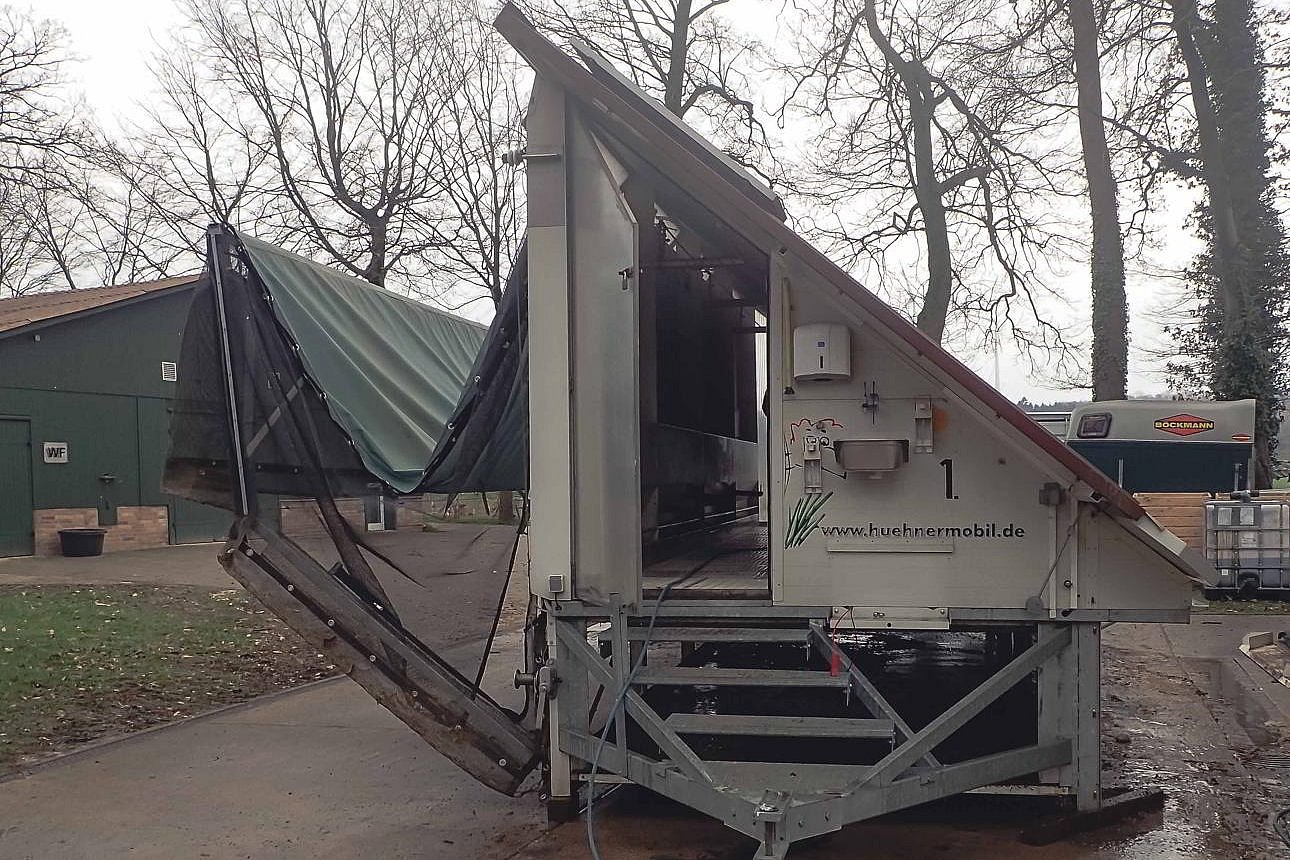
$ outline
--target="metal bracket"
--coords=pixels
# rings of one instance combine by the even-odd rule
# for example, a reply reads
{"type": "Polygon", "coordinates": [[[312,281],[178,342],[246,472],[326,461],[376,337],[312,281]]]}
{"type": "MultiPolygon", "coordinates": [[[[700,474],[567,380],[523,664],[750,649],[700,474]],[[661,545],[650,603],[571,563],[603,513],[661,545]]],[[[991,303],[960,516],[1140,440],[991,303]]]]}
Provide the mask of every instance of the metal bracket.
{"type": "Polygon", "coordinates": [[[848,627],[839,627],[839,633],[851,628],[859,629],[887,629],[891,628],[908,629],[949,630],[951,625],[949,610],[945,607],[925,607],[855,606],[849,607],[845,615],[848,620],[848,627]]]}
{"type": "Polygon", "coordinates": [[[761,842],[757,854],[758,858],[784,858],[790,842],[787,836],[785,824],[785,810],[789,807],[790,798],[787,793],[768,790],[754,810],[754,820],[761,829],[761,842]]]}

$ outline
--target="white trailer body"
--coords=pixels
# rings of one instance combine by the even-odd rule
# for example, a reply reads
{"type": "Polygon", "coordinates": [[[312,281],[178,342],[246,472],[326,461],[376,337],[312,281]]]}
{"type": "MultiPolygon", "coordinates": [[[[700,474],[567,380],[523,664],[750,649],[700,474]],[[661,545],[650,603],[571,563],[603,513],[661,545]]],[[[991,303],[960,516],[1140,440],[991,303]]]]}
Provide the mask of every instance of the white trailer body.
{"type": "Polygon", "coordinates": [[[568,56],[507,5],[496,25],[536,70],[528,127],[531,486],[532,490],[531,587],[547,618],[546,664],[557,681],[548,699],[552,802],[572,797],[589,770],[627,778],[694,806],[759,839],[765,856],[782,856],[791,842],[869,816],[984,785],[1017,780],[1077,797],[1081,809],[1100,806],[1099,625],[1116,620],[1187,621],[1194,588],[1213,576],[1205,561],[1151,521],[1136,501],[792,232],[774,195],[581,46],[568,56]],[[829,625],[844,614],[848,628],[888,630],[1024,629],[1026,648],[970,694],[915,732],[836,645],[829,625]],[[778,696],[837,683],[865,704],[866,718],[662,713],[651,704],[650,690],[690,684],[779,688],[778,696]],[[893,748],[872,761],[847,767],[708,760],[688,739],[719,734],[844,736],[890,731],[893,748]],[[1035,743],[946,766],[934,750],[990,702],[1037,671],[1035,743]],[[830,672],[652,666],[651,642],[799,641],[832,663],[830,672]],[[698,291],[711,338],[728,329],[764,339],[758,351],[739,350],[734,372],[719,361],[692,361],[688,379],[668,369],[673,351],[692,348],[659,322],[698,291]],[[739,419],[750,351],[764,356],[766,439],[752,438],[760,468],[751,494],[741,484],[748,438],[739,419]],[[713,456],[691,456],[692,441],[711,421],[680,422],[667,407],[686,386],[735,408],[726,432],[703,431],[713,456]],[[743,494],[755,495],[768,521],[763,553],[742,549],[746,570],[717,561],[730,533],[759,527],[740,515],[743,494]],[[687,530],[668,511],[680,486],[706,487],[687,530]],[[656,558],[694,558],[694,546],[716,548],[689,573],[656,558]],[[588,645],[588,626],[600,623],[599,640],[609,659],[588,645]]]}

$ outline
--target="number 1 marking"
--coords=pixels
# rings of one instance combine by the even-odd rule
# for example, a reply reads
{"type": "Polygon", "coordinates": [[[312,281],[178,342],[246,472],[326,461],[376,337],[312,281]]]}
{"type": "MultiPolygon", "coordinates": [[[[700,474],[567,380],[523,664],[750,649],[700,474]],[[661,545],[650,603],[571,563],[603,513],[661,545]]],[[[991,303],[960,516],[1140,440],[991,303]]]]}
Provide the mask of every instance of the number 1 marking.
{"type": "Polygon", "coordinates": [[[953,500],[959,498],[954,494],[953,483],[953,464],[952,459],[947,458],[940,461],[940,465],[944,467],[945,473],[945,498],[953,500]]]}

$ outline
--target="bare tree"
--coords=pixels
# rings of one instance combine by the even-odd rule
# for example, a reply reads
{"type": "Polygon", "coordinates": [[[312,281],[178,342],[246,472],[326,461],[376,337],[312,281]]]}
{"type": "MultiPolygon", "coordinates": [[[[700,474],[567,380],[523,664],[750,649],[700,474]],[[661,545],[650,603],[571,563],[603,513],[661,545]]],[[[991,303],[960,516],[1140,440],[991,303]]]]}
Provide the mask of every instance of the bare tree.
{"type": "Polygon", "coordinates": [[[0,183],[5,198],[0,201],[0,241],[9,251],[0,251],[0,284],[11,295],[47,289],[72,289],[145,280],[174,273],[177,251],[157,244],[153,239],[161,220],[159,214],[109,172],[99,169],[92,147],[82,144],[82,157],[62,159],[48,154],[39,160],[24,162],[22,182],[0,183]]]}
{"type": "Polygon", "coordinates": [[[36,19],[9,6],[0,6],[0,181],[26,181],[44,162],[46,156],[72,153],[84,138],[82,126],[75,119],[63,88],[62,71],[69,59],[65,46],[65,32],[53,21],[36,19]]]}
{"type": "Polygon", "coordinates": [[[1128,353],[1128,309],[1125,281],[1124,251],[1119,216],[1117,182],[1112,166],[1103,116],[1103,97],[1098,18],[1092,0],[1067,0],[1067,11],[1072,37],[1078,120],[1089,201],[1092,240],[1091,245],[1092,350],[1091,375],[1094,401],[1124,399],[1127,395],[1128,353]]]}
{"type": "Polygon", "coordinates": [[[660,100],[668,110],[700,128],[737,161],[769,180],[778,178],[778,166],[752,96],[754,84],[749,70],[762,46],[739,32],[722,13],[730,0],[529,0],[526,11],[544,28],[566,38],[580,40],[593,46],[629,76],[637,86],[660,100]]]}
{"type": "Polygon", "coordinates": [[[255,110],[218,81],[210,68],[202,64],[197,46],[180,43],[159,51],[151,65],[157,82],[158,95],[140,105],[143,117],[116,140],[105,139],[97,157],[100,166],[145,214],[151,228],[149,238],[155,251],[199,260],[204,253],[204,229],[211,222],[246,227],[274,239],[286,238],[279,223],[269,221],[269,192],[277,186],[277,172],[272,165],[272,147],[267,133],[255,120],[255,110]]]}
{"type": "Polygon", "coordinates": [[[69,263],[74,253],[65,238],[65,220],[59,192],[60,158],[69,154],[83,141],[79,125],[72,120],[61,75],[68,58],[64,47],[65,33],[56,25],[6,6],[0,8],[0,294],[18,295],[71,282],[69,263]]]}
{"type": "Polygon", "coordinates": [[[100,144],[82,106],[75,104],[61,76],[68,58],[62,47],[63,33],[55,24],[35,20],[6,7],[0,9],[0,291],[13,295],[48,289],[68,289],[137,280],[167,274],[176,254],[155,244],[150,234],[160,219],[156,208],[146,204],[131,183],[121,182],[106,148],[100,144]]]}
{"type": "Polygon", "coordinates": [[[36,219],[32,217],[34,192],[30,186],[13,182],[0,182],[0,298],[18,296],[47,289],[58,284],[60,279],[58,268],[52,264],[45,251],[45,244],[36,219]]]}
{"type": "Polygon", "coordinates": [[[933,340],[941,340],[951,319],[991,340],[1006,332],[1034,360],[1047,360],[1053,350],[1066,359],[1072,346],[1040,306],[1050,290],[1044,277],[1052,260],[1074,251],[1053,201],[1069,196],[1068,184],[1075,166],[1050,131],[1061,113],[1038,98],[1056,85],[1052,64],[1023,53],[1007,4],[906,4],[876,0],[824,0],[805,7],[799,57],[788,69],[797,82],[789,105],[822,118],[824,128],[810,157],[814,178],[798,183],[816,210],[827,213],[809,226],[849,265],[867,270],[898,304],[911,305],[919,328],[933,340]],[[910,269],[924,271],[922,284],[911,284],[910,269]]]}
{"type": "Polygon", "coordinates": [[[344,270],[382,286],[390,273],[413,267],[440,243],[441,181],[433,175],[435,131],[461,82],[454,76],[461,68],[451,60],[462,15],[455,6],[400,0],[188,0],[191,28],[219,83],[252,105],[276,176],[270,199],[280,201],[279,222],[290,227],[304,250],[320,253],[344,270]]]}
{"type": "Polygon", "coordinates": [[[511,157],[523,146],[523,95],[521,83],[525,77],[516,58],[487,23],[465,21],[460,28],[455,59],[461,66],[452,76],[462,84],[445,102],[442,121],[437,125],[432,150],[435,163],[432,173],[439,185],[445,215],[439,228],[442,237],[430,259],[433,264],[443,264],[448,277],[464,282],[472,294],[456,304],[457,309],[480,298],[490,298],[495,308],[500,303],[508,272],[518,250],[524,226],[515,157],[511,157]]]}

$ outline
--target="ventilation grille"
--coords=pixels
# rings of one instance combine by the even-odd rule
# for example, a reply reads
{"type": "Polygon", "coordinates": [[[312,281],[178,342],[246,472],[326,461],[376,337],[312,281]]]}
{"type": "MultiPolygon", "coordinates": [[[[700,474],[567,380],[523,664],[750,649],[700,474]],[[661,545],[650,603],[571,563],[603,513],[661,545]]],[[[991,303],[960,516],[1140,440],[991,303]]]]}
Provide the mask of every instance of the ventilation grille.
{"type": "Polygon", "coordinates": [[[163,361],[161,364],[161,377],[163,381],[170,382],[177,382],[177,364],[174,362],[163,361]]]}

